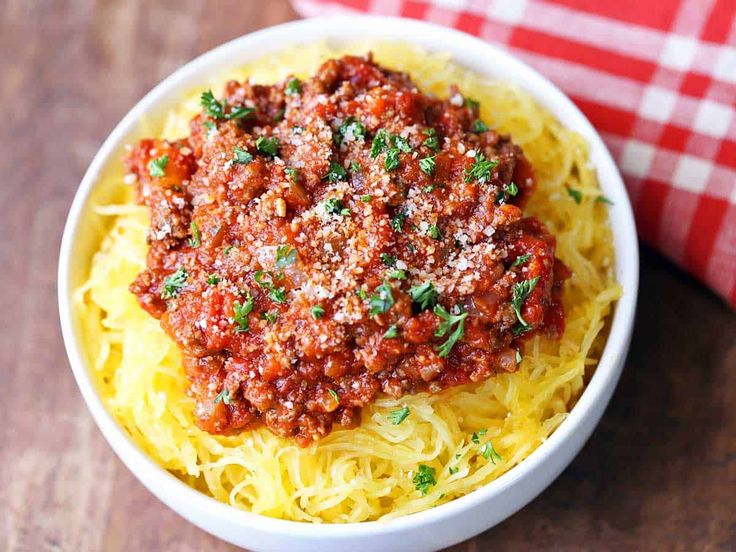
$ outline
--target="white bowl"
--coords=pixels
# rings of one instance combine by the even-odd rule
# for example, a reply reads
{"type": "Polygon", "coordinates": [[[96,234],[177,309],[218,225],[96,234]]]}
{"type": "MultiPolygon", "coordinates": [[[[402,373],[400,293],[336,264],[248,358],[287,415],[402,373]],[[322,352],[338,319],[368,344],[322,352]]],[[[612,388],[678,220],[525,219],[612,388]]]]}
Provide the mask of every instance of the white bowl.
{"type": "Polygon", "coordinates": [[[449,546],[486,530],[520,509],[552,482],[580,450],[600,418],[616,386],[628,350],[634,317],[638,284],[638,248],[632,210],[618,170],[595,129],[566,96],[540,74],[502,50],[458,31],[417,21],[395,18],[358,16],[309,19],[272,27],[238,38],[207,53],[182,67],[152,90],[118,124],[94,158],[81,183],[68,216],[61,247],[58,280],[59,303],[62,331],[70,363],[85,401],[102,433],[125,465],[161,501],[199,527],[227,541],[257,551],[275,550],[310,551],[317,547],[324,552],[349,550],[353,552],[373,550],[427,551],[449,546]],[[139,449],[105,409],[97,393],[84,358],[70,299],[72,291],[84,280],[97,235],[90,203],[104,199],[104,191],[95,186],[104,174],[119,166],[123,146],[141,136],[141,119],[155,120],[196,87],[232,68],[293,44],[327,40],[341,42],[369,39],[412,42],[431,51],[449,53],[457,61],[476,72],[498,79],[517,83],[551,111],[563,124],[586,137],[603,193],[613,201],[610,211],[616,258],[616,276],[625,291],[616,306],[608,341],[596,371],[571,413],[551,437],[521,463],[491,483],[467,495],[427,511],[384,522],[367,522],[356,524],[311,524],[275,519],[235,509],[193,489],[156,464],[139,449]]]}

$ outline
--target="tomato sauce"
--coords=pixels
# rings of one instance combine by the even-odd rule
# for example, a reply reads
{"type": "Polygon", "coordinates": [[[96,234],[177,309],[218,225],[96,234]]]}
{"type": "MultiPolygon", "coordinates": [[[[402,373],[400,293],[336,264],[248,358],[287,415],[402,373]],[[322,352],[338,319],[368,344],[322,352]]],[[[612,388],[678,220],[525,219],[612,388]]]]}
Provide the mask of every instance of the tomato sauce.
{"type": "Polygon", "coordinates": [[[406,75],[379,67],[370,57],[348,57],[328,61],[306,82],[291,78],[272,86],[230,81],[219,100],[208,91],[202,95],[203,112],[192,119],[190,136],[178,141],[143,139],[126,156],[127,171],[135,177],[136,200],[151,209],[147,266],[130,287],[144,309],[158,320],[181,350],[199,427],[211,433],[230,434],[264,424],[272,431],[306,445],[328,434],[334,425],[353,427],[359,423],[361,409],[382,392],[395,397],[422,391],[436,393],[451,386],[481,381],[501,371],[515,371],[524,341],[539,331],[556,338],[565,328],[560,296],[568,271],[555,256],[555,240],[541,222],[522,213],[535,185],[533,170],[520,148],[479,121],[478,104],[453,87],[447,100],[423,95],[406,75]]]}

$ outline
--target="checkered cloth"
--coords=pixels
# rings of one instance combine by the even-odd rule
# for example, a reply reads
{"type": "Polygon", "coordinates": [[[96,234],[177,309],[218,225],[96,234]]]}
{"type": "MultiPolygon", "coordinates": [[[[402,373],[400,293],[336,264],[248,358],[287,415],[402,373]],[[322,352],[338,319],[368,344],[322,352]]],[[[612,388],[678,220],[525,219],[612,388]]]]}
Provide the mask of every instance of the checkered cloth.
{"type": "Polygon", "coordinates": [[[506,47],[509,51],[545,75],[567,93],[599,131],[621,168],[634,208],[641,238],[703,281],[736,307],[736,0],[292,0],[298,11],[306,16],[362,12],[410,17],[450,26],[506,47]]]}

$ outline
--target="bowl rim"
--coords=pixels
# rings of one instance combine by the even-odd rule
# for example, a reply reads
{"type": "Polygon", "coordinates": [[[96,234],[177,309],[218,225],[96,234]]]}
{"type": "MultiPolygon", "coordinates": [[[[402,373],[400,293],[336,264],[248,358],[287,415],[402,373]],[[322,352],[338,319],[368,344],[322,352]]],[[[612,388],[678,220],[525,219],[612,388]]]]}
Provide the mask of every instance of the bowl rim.
{"type": "MultiPolygon", "coordinates": [[[[165,496],[175,504],[188,503],[195,512],[243,527],[257,525],[266,532],[285,532],[296,538],[332,538],[383,535],[434,523],[444,518],[459,515],[486,501],[539,469],[546,459],[561,449],[582,423],[598,401],[607,401],[618,380],[632,331],[638,290],[639,269],[638,244],[632,208],[618,169],[597,131],[569,98],[545,77],[505,50],[462,32],[430,23],[396,17],[351,15],[303,19],[269,27],[241,36],[203,54],[179,68],[147,93],[123,118],[109,135],[92,160],[76,192],[65,224],[60,250],[58,270],[58,303],[62,333],[70,365],[86,404],[107,441],[130,471],[160,499],[165,496]],[[185,86],[188,79],[217,65],[217,60],[242,50],[250,43],[268,44],[271,39],[285,34],[307,38],[294,40],[292,44],[307,43],[339,34],[347,27],[374,27],[382,29],[355,38],[407,42],[431,49],[428,41],[421,42],[419,37],[428,33],[439,42],[459,44],[454,49],[479,49],[510,67],[527,85],[521,87],[541,101],[537,93],[543,91],[546,99],[542,102],[549,110],[564,111],[588,141],[592,158],[594,150],[598,153],[597,172],[606,174],[606,194],[615,201],[608,214],[616,249],[617,278],[625,291],[614,308],[609,335],[595,373],[567,417],[550,437],[521,462],[495,480],[463,496],[434,508],[392,519],[339,524],[301,522],[281,519],[238,509],[195,490],[149,458],[130,438],[103,405],[94,385],[77,336],[71,299],[70,270],[81,215],[101,172],[124,137],[144,113],[162,97],[185,86]],[[159,492],[150,489],[154,481],[159,492]]],[[[283,45],[265,52],[284,50],[283,45]]],[[[465,63],[453,53],[456,62],[465,63]]]]}

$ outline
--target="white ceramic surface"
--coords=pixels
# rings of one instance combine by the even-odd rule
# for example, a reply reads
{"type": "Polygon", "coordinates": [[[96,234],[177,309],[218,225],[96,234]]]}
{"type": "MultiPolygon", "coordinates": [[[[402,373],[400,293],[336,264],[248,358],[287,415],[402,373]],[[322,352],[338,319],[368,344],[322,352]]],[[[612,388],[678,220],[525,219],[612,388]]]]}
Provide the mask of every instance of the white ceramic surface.
{"type": "Polygon", "coordinates": [[[70,363],[83,396],[102,433],[123,462],[148,489],[164,503],[197,526],[225,540],[256,551],[394,551],[420,551],[435,550],[459,542],[485,530],[516,512],[550,484],[577,454],[599,420],[616,386],[629,346],[634,317],[638,284],[638,248],[632,211],[619,172],[597,133],[571,101],[544,77],[500,49],[460,32],[426,23],[395,18],[357,16],[309,19],[272,27],[236,39],[205,54],[175,72],[144,97],[113,130],[93,160],[80,185],[67,220],[60,253],[58,287],[61,324],[70,363]],[[522,463],[488,485],[464,497],[420,513],[385,522],[369,522],[357,524],[310,524],[279,520],[237,510],[193,490],[145,456],[105,410],[91,380],[78,337],[70,299],[71,292],[84,278],[95,243],[95,221],[88,208],[93,200],[102,198],[106,192],[95,187],[103,175],[118,169],[123,144],[132,142],[142,134],[141,119],[154,120],[191,90],[231,68],[290,45],[326,39],[340,43],[368,39],[411,42],[434,52],[450,53],[456,61],[477,72],[501,80],[514,82],[537,98],[566,125],[586,137],[604,194],[613,201],[610,212],[615,244],[617,277],[625,292],[616,307],[610,335],[597,370],[566,422],[522,463]]]}

